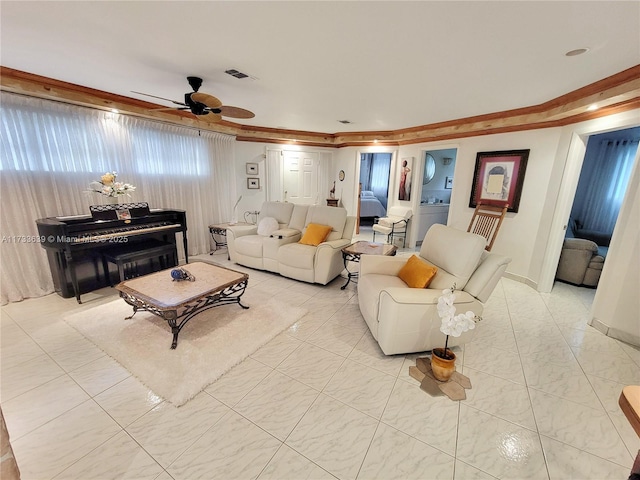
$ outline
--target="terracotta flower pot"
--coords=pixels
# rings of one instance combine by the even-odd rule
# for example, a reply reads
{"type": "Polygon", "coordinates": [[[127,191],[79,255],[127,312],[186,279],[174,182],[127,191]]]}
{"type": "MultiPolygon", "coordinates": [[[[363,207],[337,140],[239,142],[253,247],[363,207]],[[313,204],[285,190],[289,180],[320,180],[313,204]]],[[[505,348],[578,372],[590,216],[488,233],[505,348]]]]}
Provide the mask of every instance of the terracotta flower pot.
{"type": "Polygon", "coordinates": [[[434,376],[437,380],[445,382],[449,380],[455,370],[455,363],[456,357],[454,353],[449,349],[446,350],[446,356],[443,348],[435,348],[432,350],[431,361],[431,365],[434,376]]]}

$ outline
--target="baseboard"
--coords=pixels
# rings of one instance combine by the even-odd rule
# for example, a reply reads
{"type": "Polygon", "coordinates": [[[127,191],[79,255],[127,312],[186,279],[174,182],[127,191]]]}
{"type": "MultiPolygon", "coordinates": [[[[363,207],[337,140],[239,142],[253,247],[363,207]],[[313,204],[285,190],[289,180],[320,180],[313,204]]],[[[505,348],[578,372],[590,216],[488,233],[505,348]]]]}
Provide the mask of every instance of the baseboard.
{"type": "Polygon", "coordinates": [[[508,278],[508,279],[516,281],[520,283],[523,283],[535,289],[537,289],[537,283],[533,281],[526,277],[507,272],[506,271],[503,275],[504,278],[508,278]]]}
{"type": "Polygon", "coordinates": [[[595,318],[593,318],[587,323],[602,333],[610,337],[621,341],[640,348],[640,336],[614,328],[610,327],[604,323],[595,318]]]}

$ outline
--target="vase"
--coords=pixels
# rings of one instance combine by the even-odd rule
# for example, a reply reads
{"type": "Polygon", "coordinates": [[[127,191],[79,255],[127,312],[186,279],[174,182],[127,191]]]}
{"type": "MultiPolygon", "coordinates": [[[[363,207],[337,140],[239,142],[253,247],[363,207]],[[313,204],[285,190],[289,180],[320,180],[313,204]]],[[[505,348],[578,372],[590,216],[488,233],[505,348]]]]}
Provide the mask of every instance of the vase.
{"type": "Polygon", "coordinates": [[[434,376],[438,381],[447,382],[455,371],[455,363],[456,357],[454,353],[449,349],[446,350],[446,356],[443,348],[435,348],[432,350],[431,361],[431,365],[434,376]]]}
{"type": "Polygon", "coordinates": [[[107,204],[111,205],[115,205],[119,204],[119,198],[116,196],[108,196],[106,202],[107,204]]]}

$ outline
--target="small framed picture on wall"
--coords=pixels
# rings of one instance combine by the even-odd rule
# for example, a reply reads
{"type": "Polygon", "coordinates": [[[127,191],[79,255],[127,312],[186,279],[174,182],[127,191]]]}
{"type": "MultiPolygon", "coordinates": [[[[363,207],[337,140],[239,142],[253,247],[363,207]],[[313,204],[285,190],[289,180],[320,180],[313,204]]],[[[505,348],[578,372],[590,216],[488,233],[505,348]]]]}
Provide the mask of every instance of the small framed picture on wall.
{"type": "Polygon", "coordinates": [[[246,163],[246,174],[249,175],[258,175],[259,171],[259,168],[257,163],[246,163]]]}
{"type": "Polygon", "coordinates": [[[453,177],[446,177],[445,182],[445,189],[452,189],[453,179],[453,177]]]}
{"type": "Polygon", "coordinates": [[[247,178],[247,188],[250,189],[260,189],[260,179],[258,178],[247,178]]]}
{"type": "Polygon", "coordinates": [[[413,157],[407,157],[401,159],[400,165],[398,193],[398,200],[410,201],[411,197],[411,180],[413,164],[413,157]]]}

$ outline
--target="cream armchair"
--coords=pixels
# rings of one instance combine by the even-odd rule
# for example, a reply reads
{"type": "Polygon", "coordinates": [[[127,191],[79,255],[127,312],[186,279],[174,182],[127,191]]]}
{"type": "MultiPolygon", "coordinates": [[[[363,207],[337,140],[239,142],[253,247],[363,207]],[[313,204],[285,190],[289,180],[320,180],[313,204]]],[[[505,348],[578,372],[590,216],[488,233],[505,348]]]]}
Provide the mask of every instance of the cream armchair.
{"type": "MultiPolygon", "coordinates": [[[[511,259],[507,257],[485,251],[486,240],[481,236],[454,229],[445,225],[435,224],[427,232],[419,254],[422,260],[438,268],[438,272],[427,289],[409,288],[397,275],[406,262],[408,257],[367,256],[363,255],[360,260],[360,274],[358,284],[358,298],[360,310],[372,334],[386,355],[427,351],[444,346],[445,336],[440,331],[441,320],[437,311],[438,298],[446,288],[456,285],[455,307],[460,314],[470,310],[477,315],[482,315],[484,304],[489,298],[511,259]]],[[[471,330],[458,337],[449,337],[449,347],[470,342],[476,330],[471,330]]],[[[481,322],[477,328],[482,328],[481,322]]]]}

